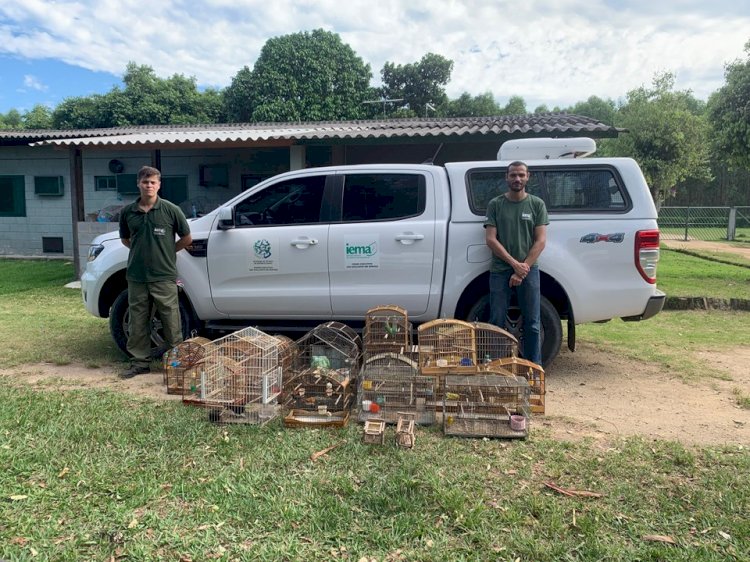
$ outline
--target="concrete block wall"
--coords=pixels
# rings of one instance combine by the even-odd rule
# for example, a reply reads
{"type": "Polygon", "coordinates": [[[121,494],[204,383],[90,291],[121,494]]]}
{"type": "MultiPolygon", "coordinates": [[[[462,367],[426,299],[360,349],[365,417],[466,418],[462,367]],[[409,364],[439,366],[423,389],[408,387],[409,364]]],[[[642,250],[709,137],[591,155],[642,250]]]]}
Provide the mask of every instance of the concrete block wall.
{"type": "Polygon", "coordinates": [[[0,151],[0,175],[24,175],[24,184],[26,217],[0,217],[0,255],[67,257],[73,257],[72,241],[73,237],[72,215],[70,198],[69,160],[67,151],[57,151],[48,147],[3,147],[0,151]],[[63,176],[64,192],[62,196],[41,196],[34,193],[34,176],[63,176]],[[42,237],[61,238],[63,245],[63,253],[43,253],[42,237]]]}

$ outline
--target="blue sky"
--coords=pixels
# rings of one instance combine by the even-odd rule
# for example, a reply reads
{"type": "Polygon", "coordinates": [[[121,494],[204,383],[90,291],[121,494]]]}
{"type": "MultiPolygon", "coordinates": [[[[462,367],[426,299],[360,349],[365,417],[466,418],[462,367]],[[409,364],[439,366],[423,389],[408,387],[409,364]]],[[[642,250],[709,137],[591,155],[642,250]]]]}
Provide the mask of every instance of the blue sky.
{"type": "Polygon", "coordinates": [[[491,91],[502,105],[513,95],[523,96],[530,110],[539,105],[567,106],[593,95],[620,100],[628,90],[650,84],[656,72],[674,71],[679,89],[690,89],[703,100],[723,84],[724,64],[745,56],[744,45],[750,38],[750,5],[743,1],[561,0],[556,1],[452,0],[273,0],[1,0],[0,5],[0,113],[15,108],[22,112],[41,102],[53,107],[68,97],[104,93],[119,84],[128,61],[150,65],[161,78],[177,73],[196,78],[200,87],[224,88],[244,65],[252,67],[264,43],[271,37],[319,28],[337,32],[372,69],[374,85],[386,60],[399,64],[418,61],[426,52],[436,52],[454,61],[454,71],[446,92],[453,98],[466,91],[474,95],[491,91]]]}

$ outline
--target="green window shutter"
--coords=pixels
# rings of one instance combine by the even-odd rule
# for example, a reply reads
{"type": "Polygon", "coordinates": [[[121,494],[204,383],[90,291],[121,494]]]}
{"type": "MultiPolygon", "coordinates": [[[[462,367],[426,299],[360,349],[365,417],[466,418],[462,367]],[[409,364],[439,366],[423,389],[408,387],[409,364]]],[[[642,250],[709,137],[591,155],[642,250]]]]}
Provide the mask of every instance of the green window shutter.
{"type": "Polygon", "coordinates": [[[161,187],[159,192],[159,196],[173,203],[178,205],[188,199],[188,180],[187,176],[162,176],[161,181],[161,187]]]}
{"type": "Polygon", "coordinates": [[[24,176],[0,176],[0,216],[5,217],[26,217],[25,196],[25,189],[24,176]]]}
{"type": "Polygon", "coordinates": [[[34,194],[41,196],[62,196],[64,193],[64,181],[62,176],[34,176],[34,194]]]}
{"type": "Polygon", "coordinates": [[[122,194],[140,194],[137,184],[137,174],[118,174],[116,177],[117,193],[122,194]]]}

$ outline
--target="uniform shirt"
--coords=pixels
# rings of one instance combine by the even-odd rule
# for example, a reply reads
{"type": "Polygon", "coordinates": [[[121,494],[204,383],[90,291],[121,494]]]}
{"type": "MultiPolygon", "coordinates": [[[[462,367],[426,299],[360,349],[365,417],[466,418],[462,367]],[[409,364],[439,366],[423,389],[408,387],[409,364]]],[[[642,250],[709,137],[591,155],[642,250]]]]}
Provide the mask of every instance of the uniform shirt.
{"type": "Polygon", "coordinates": [[[150,212],[145,213],[138,207],[139,199],[123,208],[121,212],[119,224],[119,234],[121,238],[130,240],[131,245],[128,260],[126,278],[131,281],[144,283],[162,281],[175,281],[177,277],[175,244],[176,245],[175,235],[183,237],[190,233],[189,225],[181,209],[172,203],[158,197],[150,212]]]}
{"type": "MultiPolygon", "coordinates": [[[[503,195],[493,198],[489,203],[486,211],[487,217],[484,226],[494,226],[497,230],[497,239],[514,259],[521,262],[525,259],[534,243],[534,229],[538,226],[550,224],[543,199],[527,193],[527,197],[520,201],[511,201],[503,195]]],[[[513,269],[510,265],[493,254],[490,271],[494,273],[501,273],[513,269]]]]}

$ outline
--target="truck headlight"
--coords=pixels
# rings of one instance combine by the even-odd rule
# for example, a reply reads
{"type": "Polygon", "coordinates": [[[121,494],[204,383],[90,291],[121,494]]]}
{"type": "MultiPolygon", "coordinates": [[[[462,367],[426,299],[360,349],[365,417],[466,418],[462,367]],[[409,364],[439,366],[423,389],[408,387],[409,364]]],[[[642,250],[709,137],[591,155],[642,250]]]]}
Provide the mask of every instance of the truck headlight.
{"type": "Polygon", "coordinates": [[[94,245],[89,248],[88,255],[88,262],[94,261],[98,256],[104,249],[104,244],[97,244],[99,245],[94,245]]]}

